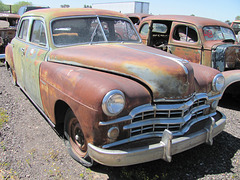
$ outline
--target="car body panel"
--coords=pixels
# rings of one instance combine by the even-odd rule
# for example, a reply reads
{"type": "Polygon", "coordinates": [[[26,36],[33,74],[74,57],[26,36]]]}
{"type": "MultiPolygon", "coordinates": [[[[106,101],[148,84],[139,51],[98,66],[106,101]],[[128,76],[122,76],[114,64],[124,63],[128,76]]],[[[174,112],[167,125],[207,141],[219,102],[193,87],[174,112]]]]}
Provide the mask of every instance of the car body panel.
{"type": "MultiPolygon", "coordinates": [[[[223,63],[219,66],[213,66],[217,63],[212,63],[213,59],[212,54],[218,45],[219,46],[228,44],[230,49],[235,49],[240,47],[237,43],[236,39],[232,40],[235,42],[229,41],[229,42],[221,40],[206,40],[205,36],[206,37],[212,37],[212,34],[206,34],[208,33],[213,33],[210,31],[203,32],[203,28],[211,26],[216,27],[222,27],[232,31],[231,27],[227,24],[216,20],[211,19],[192,16],[174,15],[158,15],[145,18],[141,23],[139,28],[140,36],[144,39],[143,42],[147,45],[159,48],[175,55],[193,62],[209,66],[217,69],[223,71],[226,69],[237,69],[238,67],[237,63],[235,63],[230,66],[225,66],[229,59],[225,59],[226,63],[223,63]],[[169,29],[167,33],[162,33],[163,35],[167,35],[166,39],[164,43],[165,49],[158,45],[155,41],[160,41],[161,37],[157,38],[155,34],[152,38],[152,34],[151,30],[147,35],[141,35],[141,29],[145,23],[148,23],[151,27],[153,22],[156,23],[162,23],[167,25],[169,29]],[[189,28],[188,36],[195,39],[184,41],[177,39],[177,28],[182,26],[189,28]],[[191,33],[190,28],[192,31],[191,33]]],[[[229,50],[224,56],[233,56],[238,57],[240,53],[235,54],[235,50],[229,50]]],[[[158,42],[161,44],[164,42],[158,42]]]]}

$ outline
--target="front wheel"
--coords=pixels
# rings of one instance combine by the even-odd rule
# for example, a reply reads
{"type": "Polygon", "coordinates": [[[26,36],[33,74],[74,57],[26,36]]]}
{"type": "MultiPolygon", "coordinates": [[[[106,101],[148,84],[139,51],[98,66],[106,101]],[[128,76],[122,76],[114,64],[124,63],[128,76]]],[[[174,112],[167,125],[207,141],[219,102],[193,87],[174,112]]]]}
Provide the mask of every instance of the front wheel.
{"type": "Polygon", "coordinates": [[[86,167],[90,167],[93,166],[93,161],[89,156],[87,150],[87,143],[81,128],[80,124],[78,120],[74,114],[71,109],[68,109],[65,116],[64,127],[64,134],[66,138],[65,144],[67,145],[68,151],[71,156],[77,161],[86,167]]]}

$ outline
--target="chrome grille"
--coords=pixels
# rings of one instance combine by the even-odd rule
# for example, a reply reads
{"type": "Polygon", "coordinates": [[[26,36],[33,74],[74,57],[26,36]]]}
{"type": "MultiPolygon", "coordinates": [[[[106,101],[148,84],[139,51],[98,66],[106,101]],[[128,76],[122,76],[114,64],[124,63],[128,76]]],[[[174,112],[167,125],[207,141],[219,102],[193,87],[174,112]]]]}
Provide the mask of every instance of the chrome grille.
{"type": "Polygon", "coordinates": [[[135,114],[131,121],[131,125],[129,125],[124,129],[129,129],[131,134],[129,135],[134,136],[146,133],[161,133],[166,129],[170,130],[171,132],[175,132],[180,131],[183,125],[187,122],[204,115],[204,110],[210,107],[207,104],[206,106],[207,100],[206,98],[202,98],[200,99],[195,99],[193,102],[192,100],[188,102],[181,106],[179,105],[180,108],[176,109],[170,109],[176,105],[156,105],[152,110],[148,109],[139,113],[135,114]]]}

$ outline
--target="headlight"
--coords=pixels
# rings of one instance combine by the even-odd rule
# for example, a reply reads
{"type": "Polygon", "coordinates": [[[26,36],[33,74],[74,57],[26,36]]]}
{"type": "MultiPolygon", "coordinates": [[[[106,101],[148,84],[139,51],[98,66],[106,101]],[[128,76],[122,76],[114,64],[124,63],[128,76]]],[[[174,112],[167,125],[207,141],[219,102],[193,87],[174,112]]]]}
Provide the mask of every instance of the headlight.
{"type": "Polygon", "coordinates": [[[123,109],[125,105],[125,97],[123,93],[119,90],[113,90],[109,92],[108,92],[103,99],[102,104],[102,108],[105,114],[109,116],[114,116],[120,113],[123,109]]]}
{"type": "Polygon", "coordinates": [[[222,74],[217,74],[214,78],[212,83],[213,89],[213,90],[217,92],[221,92],[223,89],[225,82],[225,80],[222,74]]]}

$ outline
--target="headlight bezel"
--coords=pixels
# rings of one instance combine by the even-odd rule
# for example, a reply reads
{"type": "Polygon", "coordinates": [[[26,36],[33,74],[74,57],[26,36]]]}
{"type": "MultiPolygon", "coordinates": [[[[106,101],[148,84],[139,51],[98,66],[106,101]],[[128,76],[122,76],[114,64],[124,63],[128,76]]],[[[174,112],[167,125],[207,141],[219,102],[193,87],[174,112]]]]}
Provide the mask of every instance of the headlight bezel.
{"type": "Polygon", "coordinates": [[[123,92],[119,90],[111,90],[105,95],[102,101],[102,109],[104,113],[108,116],[115,116],[121,113],[124,108],[126,103],[125,96],[123,92]],[[118,100],[123,101],[117,105],[117,103],[113,104],[112,105],[114,98],[116,101],[116,98],[121,98],[118,100]]]}
{"type": "Polygon", "coordinates": [[[223,75],[221,74],[217,74],[214,78],[212,82],[213,91],[216,92],[222,92],[223,89],[225,84],[225,79],[223,75]]]}

